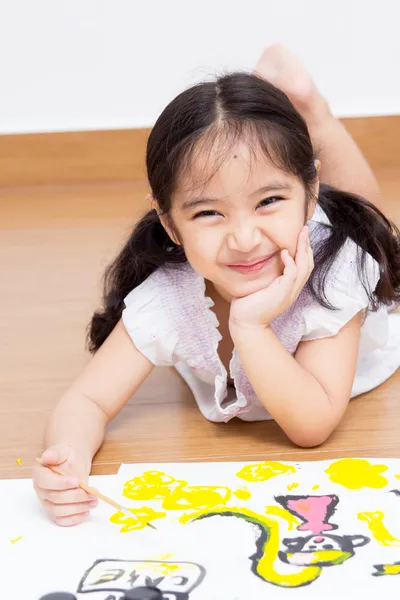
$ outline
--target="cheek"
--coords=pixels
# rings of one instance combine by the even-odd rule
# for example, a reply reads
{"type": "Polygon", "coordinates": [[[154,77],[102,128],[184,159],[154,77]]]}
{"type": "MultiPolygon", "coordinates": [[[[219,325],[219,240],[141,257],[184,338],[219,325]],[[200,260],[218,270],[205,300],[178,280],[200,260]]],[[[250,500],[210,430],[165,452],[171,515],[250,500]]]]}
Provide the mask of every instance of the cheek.
{"type": "Polygon", "coordinates": [[[278,215],[276,219],[268,223],[268,230],[265,231],[265,235],[270,238],[280,250],[287,249],[292,256],[295,254],[297,246],[299,233],[304,225],[304,215],[299,212],[298,214],[284,215],[278,215]]]}
{"type": "Polygon", "coordinates": [[[212,232],[196,231],[191,230],[186,232],[182,237],[182,241],[187,259],[197,271],[199,266],[201,269],[210,269],[215,265],[220,247],[220,242],[218,236],[212,234],[212,232]]]}

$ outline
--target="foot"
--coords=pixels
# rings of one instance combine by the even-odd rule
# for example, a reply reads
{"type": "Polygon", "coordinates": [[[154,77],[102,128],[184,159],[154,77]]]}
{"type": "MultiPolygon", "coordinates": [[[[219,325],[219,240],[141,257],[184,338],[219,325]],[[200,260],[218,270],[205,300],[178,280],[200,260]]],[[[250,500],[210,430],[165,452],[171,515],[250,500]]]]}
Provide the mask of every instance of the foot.
{"type": "Polygon", "coordinates": [[[316,113],[327,109],[327,104],[316,88],[310,75],[300,61],[286,48],[280,44],[273,44],[265,49],[255,66],[254,73],[265,79],[283,91],[303,117],[307,119],[316,113]]]}

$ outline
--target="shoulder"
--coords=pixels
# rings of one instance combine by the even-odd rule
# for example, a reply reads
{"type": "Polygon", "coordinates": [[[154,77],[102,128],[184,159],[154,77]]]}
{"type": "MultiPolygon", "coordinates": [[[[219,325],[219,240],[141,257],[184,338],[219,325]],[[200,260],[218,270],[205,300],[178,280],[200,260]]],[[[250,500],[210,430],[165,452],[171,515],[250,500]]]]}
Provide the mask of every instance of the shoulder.
{"type": "Polygon", "coordinates": [[[167,306],[168,300],[176,298],[176,291],[181,288],[186,288],[195,280],[196,275],[188,263],[161,267],[157,269],[139,285],[132,290],[124,299],[124,304],[128,310],[139,309],[145,312],[167,306]]]}
{"type": "Polygon", "coordinates": [[[193,271],[187,263],[184,264],[158,268],[145,281],[130,292],[124,300],[125,308],[122,315],[122,319],[126,329],[136,347],[154,364],[160,366],[167,366],[174,364],[174,350],[178,342],[179,334],[179,328],[177,324],[178,317],[181,313],[183,299],[182,291],[192,289],[191,283],[194,279],[193,271]]]}

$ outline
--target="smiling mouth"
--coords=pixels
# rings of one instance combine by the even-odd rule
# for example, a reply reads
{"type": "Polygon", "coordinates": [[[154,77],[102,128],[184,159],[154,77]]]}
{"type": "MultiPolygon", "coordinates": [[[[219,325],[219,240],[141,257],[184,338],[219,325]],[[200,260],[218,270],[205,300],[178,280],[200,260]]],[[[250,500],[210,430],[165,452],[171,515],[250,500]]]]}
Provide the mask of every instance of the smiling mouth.
{"type": "Polygon", "coordinates": [[[238,264],[228,265],[230,269],[234,270],[238,272],[246,274],[247,273],[252,273],[261,271],[276,255],[275,253],[260,260],[254,261],[251,263],[238,264]]]}

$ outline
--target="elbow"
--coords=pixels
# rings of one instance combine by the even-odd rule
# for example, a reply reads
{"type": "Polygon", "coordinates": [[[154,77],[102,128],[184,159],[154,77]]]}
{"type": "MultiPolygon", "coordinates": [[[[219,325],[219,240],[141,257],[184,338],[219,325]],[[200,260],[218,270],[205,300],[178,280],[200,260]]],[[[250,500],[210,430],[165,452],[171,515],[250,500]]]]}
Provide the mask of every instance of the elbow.
{"type": "Polygon", "coordinates": [[[322,445],[329,437],[332,431],[321,430],[313,431],[307,430],[303,432],[299,431],[287,433],[288,436],[295,445],[302,448],[314,448],[322,445]]]}
{"type": "Polygon", "coordinates": [[[320,446],[326,442],[333,432],[340,421],[341,413],[337,411],[324,411],[323,413],[311,415],[309,413],[304,419],[304,416],[295,423],[291,423],[290,431],[288,428],[285,432],[294,444],[303,448],[312,448],[320,446]]]}
{"type": "Polygon", "coordinates": [[[326,438],[324,439],[316,438],[312,437],[308,438],[304,438],[300,437],[302,438],[294,439],[292,437],[292,441],[297,447],[304,448],[314,448],[319,446],[323,444],[326,440],[326,438]]]}

